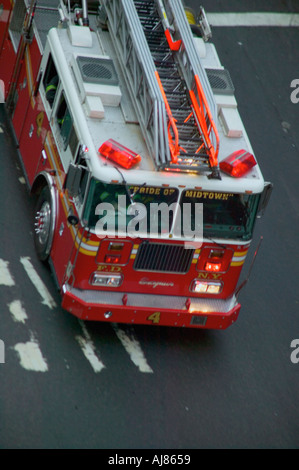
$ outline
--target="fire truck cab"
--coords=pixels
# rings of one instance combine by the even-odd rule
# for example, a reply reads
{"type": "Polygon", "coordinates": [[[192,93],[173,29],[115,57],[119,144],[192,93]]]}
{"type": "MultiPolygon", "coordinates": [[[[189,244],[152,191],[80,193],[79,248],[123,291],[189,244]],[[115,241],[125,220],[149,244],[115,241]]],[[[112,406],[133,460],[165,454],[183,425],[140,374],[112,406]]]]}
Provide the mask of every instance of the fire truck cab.
{"type": "Polygon", "coordinates": [[[221,64],[215,46],[209,41],[210,29],[203,9],[198,19],[178,0],[101,0],[96,6],[96,12],[88,12],[88,4],[70,9],[62,2],[58,8],[33,1],[29,6],[22,0],[16,0],[14,6],[4,1],[5,25],[0,31],[0,68],[8,61],[7,71],[0,77],[5,83],[6,101],[28,186],[37,199],[34,227],[35,248],[40,259],[49,262],[61,294],[63,308],[82,319],[142,324],[224,329],[236,321],[240,308],[236,293],[241,272],[251,244],[256,219],[267,205],[272,185],[265,182],[239,113],[231,77],[221,64]]]}

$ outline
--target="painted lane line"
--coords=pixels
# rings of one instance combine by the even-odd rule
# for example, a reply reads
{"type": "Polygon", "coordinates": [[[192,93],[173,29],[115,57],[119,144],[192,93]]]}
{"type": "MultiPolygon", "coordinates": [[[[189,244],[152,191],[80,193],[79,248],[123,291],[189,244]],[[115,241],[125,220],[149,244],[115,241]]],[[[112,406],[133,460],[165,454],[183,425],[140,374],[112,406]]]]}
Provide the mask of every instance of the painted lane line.
{"type": "Polygon", "coordinates": [[[208,20],[212,27],[299,27],[299,13],[277,13],[273,12],[269,13],[263,12],[249,12],[247,13],[207,13],[208,20]]]}
{"type": "Polygon", "coordinates": [[[144,373],[153,373],[153,371],[148,364],[140,345],[139,341],[134,337],[133,332],[130,333],[130,337],[123,329],[120,328],[118,324],[111,324],[118,338],[129,355],[132,361],[139,370],[144,373]]]}
{"type": "Polygon", "coordinates": [[[15,283],[12,277],[8,268],[9,264],[10,263],[5,261],[1,259],[0,260],[0,285],[11,287],[15,285],[15,283]]]}
{"type": "Polygon", "coordinates": [[[57,306],[54,300],[49,292],[47,288],[35,270],[31,262],[29,257],[21,257],[20,261],[24,268],[28,276],[38,292],[42,298],[42,304],[46,305],[51,310],[57,306]]]}
{"type": "Polygon", "coordinates": [[[78,342],[84,355],[89,362],[95,373],[99,373],[106,367],[103,363],[99,358],[96,353],[96,349],[92,340],[83,321],[79,320],[80,325],[82,329],[83,336],[79,335],[75,337],[78,342]]]}
{"type": "Polygon", "coordinates": [[[7,305],[12,316],[14,321],[17,322],[25,324],[25,323],[28,318],[27,314],[23,307],[22,306],[21,302],[18,300],[16,300],[7,305]]]}
{"type": "Polygon", "coordinates": [[[0,340],[0,364],[5,364],[5,344],[3,340],[0,340]]]}
{"type": "Polygon", "coordinates": [[[23,343],[19,343],[15,345],[13,349],[17,352],[20,361],[20,365],[26,370],[36,372],[48,372],[48,366],[46,361],[41,352],[40,347],[36,339],[32,336],[30,341],[23,343]]]}

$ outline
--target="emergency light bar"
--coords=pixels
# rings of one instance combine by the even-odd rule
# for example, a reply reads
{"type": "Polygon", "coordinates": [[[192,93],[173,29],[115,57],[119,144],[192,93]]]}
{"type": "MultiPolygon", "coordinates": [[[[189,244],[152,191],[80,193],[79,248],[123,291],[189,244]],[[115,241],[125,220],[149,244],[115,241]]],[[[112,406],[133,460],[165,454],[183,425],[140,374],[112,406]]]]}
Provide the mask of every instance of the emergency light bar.
{"type": "Polygon", "coordinates": [[[120,144],[112,139],[109,139],[103,143],[99,149],[99,153],[105,157],[113,161],[118,164],[124,168],[129,169],[131,168],[141,161],[141,156],[138,154],[120,144]]]}
{"type": "Polygon", "coordinates": [[[255,157],[250,153],[245,150],[240,150],[234,152],[221,162],[220,163],[220,169],[224,172],[230,175],[230,176],[238,178],[243,176],[249,172],[257,163],[255,157]]]}

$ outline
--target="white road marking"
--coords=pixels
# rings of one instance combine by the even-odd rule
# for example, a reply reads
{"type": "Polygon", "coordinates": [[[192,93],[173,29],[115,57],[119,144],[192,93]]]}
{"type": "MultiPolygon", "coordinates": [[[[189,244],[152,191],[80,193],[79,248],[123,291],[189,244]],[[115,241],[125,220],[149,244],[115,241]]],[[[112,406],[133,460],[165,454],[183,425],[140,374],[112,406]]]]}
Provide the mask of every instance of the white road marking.
{"type": "MultiPolygon", "coordinates": [[[[4,133],[4,131],[1,125],[0,127],[0,134],[4,133]]],[[[0,102],[1,104],[1,100],[0,102]]]]}
{"type": "Polygon", "coordinates": [[[295,13],[255,12],[250,12],[246,13],[207,13],[208,19],[212,27],[299,27],[299,14],[295,13]]]}
{"type": "Polygon", "coordinates": [[[53,309],[57,306],[54,300],[50,294],[47,288],[35,270],[31,262],[29,257],[21,257],[20,261],[24,268],[31,281],[42,298],[42,304],[43,304],[49,307],[49,309],[53,309]]]}
{"type": "Polygon", "coordinates": [[[11,287],[15,285],[15,283],[10,273],[8,268],[9,264],[10,263],[5,261],[1,259],[0,260],[0,285],[8,286],[11,287]]]}
{"type": "Polygon", "coordinates": [[[31,340],[25,343],[19,343],[15,345],[13,349],[19,354],[20,364],[25,370],[37,372],[48,372],[48,366],[46,361],[43,356],[38,343],[32,336],[31,340]]]}
{"type": "Polygon", "coordinates": [[[120,328],[118,324],[112,324],[114,330],[118,338],[129,355],[133,363],[139,368],[140,372],[147,373],[153,373],[153,371],[150,366],[149,366],[139,343],[132,332],[129,337],[124,330],[120,328]]]}
{"type": "Polygon", "coordinates": [[[99,358],[95,352],[95,347],[83,321],[79,320],[83,333],[83,336],[78,335],[76,338],[82,350],[82,351],[86,358],[89,362],[93,369],[95,373],[98,373],[102,371],[105,367],[103,363],[99,358]]]}
{"type": "Polygon", "coordinates": [[[23,307],[22,306],[21,302],[19,300],[15,300],[9,304],[8,305],[10,312],[12,315],[13,319],[15,322],[19,322],[24,324],[28,318],[27,314],[23,307]]]}
{"type": "Polygon", "coordinates": [[[0,364],[4,364],[5,362],[5,344],[3,340],[0,340],[0,364]]]}
{"type": "Polygon", "coordinates": [[[26,183],[26,181],[24,177],[19,177],[19,179],[18,179],[21,184],[25,185],[26,183]]]}

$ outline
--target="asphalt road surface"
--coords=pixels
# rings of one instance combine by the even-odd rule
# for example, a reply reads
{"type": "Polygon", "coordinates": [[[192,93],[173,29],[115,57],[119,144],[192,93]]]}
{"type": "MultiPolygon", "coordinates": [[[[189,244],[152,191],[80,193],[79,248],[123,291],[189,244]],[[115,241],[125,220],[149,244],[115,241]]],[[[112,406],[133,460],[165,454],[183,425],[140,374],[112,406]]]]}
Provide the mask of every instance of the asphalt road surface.
{"type": "MultiPolygon", "coordinates": [[[[291,102],[291,82],[298,77],[299,28],[215,28],[213,38],[224,66],[230,70],[241,114],[266,179],[274,183],[275,189],[265,217],[257,223],[251,258],[261,235],[265,238],[248,285],[241,293],[242,310],[238,322],[226,331],[201,331],[169,328],[82,323],[61,309],[59,296],[48,268],[38,262],[34,252],[31,220],[33,207],[25,186],[20,166],[3,110],[0,110],[0,235],[0,336],[5,348],[5,363],[0,363],[0,448],[192,449],[213,448],[299,448],[299,364],[291,361],[291,342],[299,337],[298,241],[299,225],[298,183],[299,179],[299,105],[291,102]]],[[[219,1],[201,0],[207,11],[255,11],[260,2],[219,1]]],[[[268,0],[265,11],[299,12],[297,1],[268,0]]]]}

